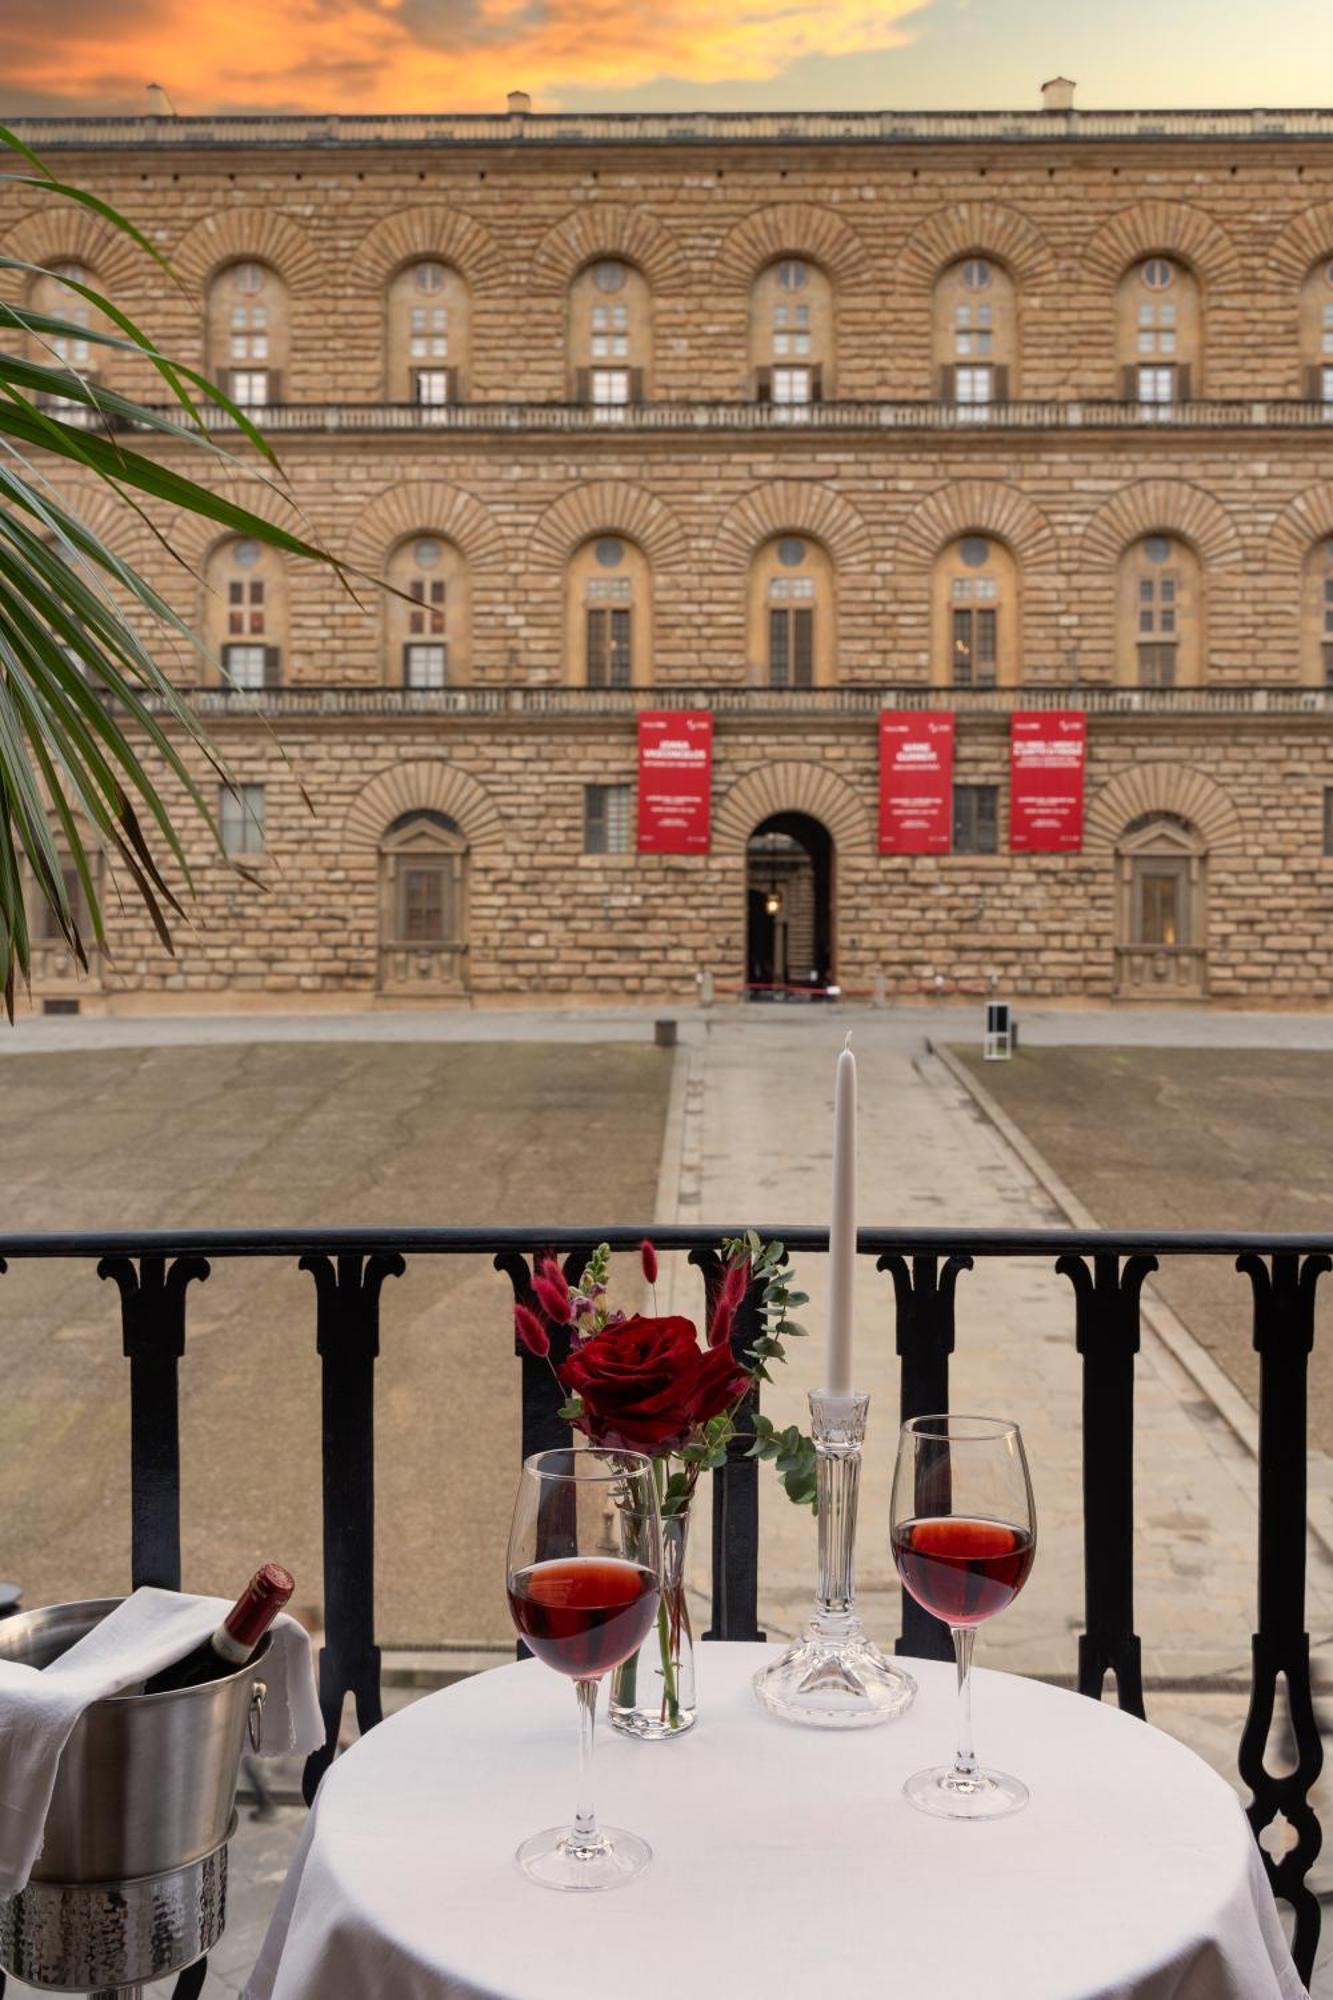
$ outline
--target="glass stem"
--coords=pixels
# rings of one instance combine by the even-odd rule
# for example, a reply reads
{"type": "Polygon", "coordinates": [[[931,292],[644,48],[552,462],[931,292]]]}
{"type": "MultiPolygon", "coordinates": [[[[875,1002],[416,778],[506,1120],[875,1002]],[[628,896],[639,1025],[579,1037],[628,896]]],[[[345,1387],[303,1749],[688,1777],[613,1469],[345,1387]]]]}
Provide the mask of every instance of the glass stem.
{"type": "Polygon", "coordinates": [[[971,1674],[975,1629],[971,1627],[952,1627],[951,1632],[956,1655],[958,1688],[958,1747],[952,1776],[954,1780],[973,1781],[979,1772],[973,1743],[971,1701],[971,1674]]]}
{"type": "Polygon", "coordinates": [[[595,1722],[599,1683],[596,1678],[577,1679],[575,1685],[579,1711],[579,1769],[578,1802],[575,1809],[572,1844],[579,1849],[599,1849],[603,1843],[592,1801],[592,1780],[595,1722]]]}

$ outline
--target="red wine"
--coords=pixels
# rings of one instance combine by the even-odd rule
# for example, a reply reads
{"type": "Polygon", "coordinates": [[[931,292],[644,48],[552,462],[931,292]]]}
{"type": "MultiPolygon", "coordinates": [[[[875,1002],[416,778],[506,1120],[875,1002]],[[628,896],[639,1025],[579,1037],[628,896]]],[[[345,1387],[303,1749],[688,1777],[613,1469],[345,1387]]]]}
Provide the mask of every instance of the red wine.
{"type": "Polygon", "coordinates": [[[142,1692],[150,1694],[191,1687],[231,1673],[253,1656],[263,1636],[293,1594],[294,1580],[285,1569],[274,1563],[266,1563],[258,1570],[215,1632],[179,1661],[163,1669],[147,1681],[142,1692]]]}
{"type": "Polygon", "coordinates": [[[894,1529],[892,1539],[894,1557],[905,1589],[927,1610],[952,1626],[974,1626],[1004,1609],[1024,1585],[1036,1550],[1031,1532],[1005,1524],[961,1516],[906,1520],[894,1529]]]}
{"type": "Polygon", "coordinates": [[[624,1559],[578,1557],[542,1562],[515,1573],[509,1581],[509,1603],[514,1626],[536,1656],[558,1671],[580,1679],[600,1676],[635,1653],[651,1627],[658,1608],[659,1586],[656,1574],[624,1559]]]}

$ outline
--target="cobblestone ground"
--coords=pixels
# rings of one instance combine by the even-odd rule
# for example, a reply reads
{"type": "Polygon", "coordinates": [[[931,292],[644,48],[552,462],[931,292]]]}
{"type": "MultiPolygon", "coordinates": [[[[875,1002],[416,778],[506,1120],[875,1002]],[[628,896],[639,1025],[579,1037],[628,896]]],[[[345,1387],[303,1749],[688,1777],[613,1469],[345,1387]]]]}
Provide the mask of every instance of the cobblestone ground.
{"type": "MultiPolygon", "coordinates": [[[[833,1056],[850,1024],[861,1066],[863,1223],[1058,1225],[1061,1220],[1042,1187],[924,1040],[964,1040],[972,1017],[949,1009],[846,1013],[760,1010],[682,1017],[682,1046],[662,1150],[657,1219],[818,1223],[828,1215],[833,1056]]],[[[1139,1625],[1144,1637],[1150,1715],[1232,1776],[1252,1615],[1255,1514],[1253,1465],[1235,1431],[1159,1341],[1147,1337],[1139,1374],[1139,1625]]],[[[1025,1423],[1041,1515],[1041,1556],[1025,1596],[982,1639],[985,1662],[1022,1671],[1068,1675],[1073,1667],[1080,1601],[1077,1370],[1068,1287],[1043,1264],[982,1265],[960,1284],[956,1404],[1005,1409],[1025,1423]]],[[[861,1607],[876,1634],[891,1639],[898,1611],[885,1534],[895,1393],[890,1284],[867,1268],[858,1285],[858,1375],[873,1396],[860,1545],[861,1607]]],[[[1109,1043],[1156,1047],[1333,1049],[1333,1017],[1032,1012],[1024,1014],[1024,1044],[1109,1043]]],[[[302,1819],[300,1808],[283,1806],[274,1822],[242,1821],[234,1851],[232,1921],[204,1991],[212,1997],[240,1991],[302,1819]]],[[[769,1484],[764,1488],[761,1615],[773,1637],[796,1629],[807,1611],[813,1575],[814,1527],[769,1484]]],[[[317,1037],[333,1042],[524,1040],[524,1018],[450,1016],[407,1035],[400,1017],[318,1022],[317,1037]]],[[[610,1012],[527,1018],[526,1033],[549,1044],[644,1040],[651,1016],[610,1012]]],[[[158,1035],[163,1023],[32,1023],[11,1048],[132,1047],[158,1035]]],[[[1328,1678],[1333,1582],[1321,1545],[1311,1549],[1311,1619],[1318,1674],[1328,1678]]],[[[768,1406],[780,1420],[798,1417],[823,1362],[816,1336],[776,1388],[768,1406]]],[[[242,1044],[262,1037],[254,1023],[169,1023],[171,1040],[242,1044]]],[[[694,1275],[673,1261],[666,1268],[662,1308],[697,1309],[694,1275]]],[[[803,1271],[812,1329],[823,1325],[823,1271],[813,1259],[803,1271]]],[[[702,1598],[707,1510],[695,1528],[694,1580],[702,1598]]],[[[1333,1944],[1312,1990],[1333,2000],[1333,1944]]]]}

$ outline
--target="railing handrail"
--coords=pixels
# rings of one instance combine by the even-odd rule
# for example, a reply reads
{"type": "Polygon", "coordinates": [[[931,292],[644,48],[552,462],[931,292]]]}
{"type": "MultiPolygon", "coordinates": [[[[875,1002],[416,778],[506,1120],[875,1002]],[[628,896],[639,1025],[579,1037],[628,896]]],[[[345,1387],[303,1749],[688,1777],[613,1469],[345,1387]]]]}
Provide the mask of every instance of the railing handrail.
{"type": "MultiPolygon", "coordinates": [[[[470,401],[441,405],[343,400],[275,403],[245,412],[261,430],[286,433],[360,431],[456,432],[549,430],[614,436],[628,429],[689,432],[746,430],[802,436],[811,430],[912,429],[957,433],[972,438],[994,429],[1126,429],[1328,428],[1333,422],[1333,404],[1300,397],[1258,396],[1151,404],[1117,398],[1019,398],[983,405],[962,405],[931,398],[857,398],[790,406],[740,400],[655,401],[609,407],[554,400],[470,401]]],[[[148,433],[151,427],[76,404],[72,419],[85,426],[105,424],[110,430],[148,433]]],[[[209,414],[209,428],[229,432],[238,426],[226,411],[214,407],[209,414]]],[[[156,415],[182,422],[178,406],[147,406],[156,415]]]]}
{"type": "MultiPolygon", "coordinates": [[[[251,690],[184,684],[177,691],[202,713],[225,718],[280,715],[339,717],[346,714],[487,716],[635,716],[640,709],[704,708],[721,715],[876,715],[883,707],[953,711],[967,715],[1004,715],[1017,708],[1068,708],[1125,719],[1164,714],[1324,715],[1333,710],[1333,687],[1296,681],[1235,683],[1214,682],[1192,687],[1134,687],[1117,684],[1020,683],[1007,687],[973,688],[899,681],[886,674],[883,679],[812,688],[775,688],[732,682],[651,684],[630,689],[591,688],[565,683],[479,681],[447,689],[425,691],[378,683],[293,682],[277,688],[251,690]]],[[[148,691],[139,697],[153,713],[166,713],[166,703],[148,691]]]]}
{"type": "MultiPolygon", "coordinates": [[[[192,1255],[242,1257],[398,1253],[490,1256],[539,1248],[569,1254],[604,1241],[614,1250],[636,1249],[647,1234],[661,1251],[690,1251],[755,1229],[764,1241],[779,1239],[792,1253],[827,1253],[830,1233],[823,1227],[737,1222],[712,1224],[622,1225],[406,1226],[47,1232],[0,1235],[0,1259],[90,1258],[105,1255],[182,1257],[192,1255]]],[[[977,1257],[1183,1255],[1333,1255],[1333,1232],[1105,1230],[906,1227],[859,1228],[855,1245],[860,1256],[957,1254],[977,1257]]]]}

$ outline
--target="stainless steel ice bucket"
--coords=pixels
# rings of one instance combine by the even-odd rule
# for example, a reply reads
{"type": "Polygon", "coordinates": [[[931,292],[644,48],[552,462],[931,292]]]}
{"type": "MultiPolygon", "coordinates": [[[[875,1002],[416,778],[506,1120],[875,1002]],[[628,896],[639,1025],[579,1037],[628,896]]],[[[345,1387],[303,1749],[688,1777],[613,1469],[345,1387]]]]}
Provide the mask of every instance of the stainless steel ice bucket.
{"type": "MultiPolygon", "coordinates": [[[[82,1715],[62,1753],[40,1853],[28,1887],[0,1905],[0,1967],[36,1987],[87,1992],[150,1981],[175,1973],[212,1948],[225,1922],[226,1853],[239,1765],[248,1723],[256,1724],[263,1697],[262,1660],[270,1642],[266,1637],[254,1660],[234,1672],[189,1689],[152,1695],[127,1694],[96,1702],[82,1715]]],[[[42,1668],[95,1626],[120,1600],[106,1599],[52,1606],[0,1620],[0,1657],[42,1668]]]]}

